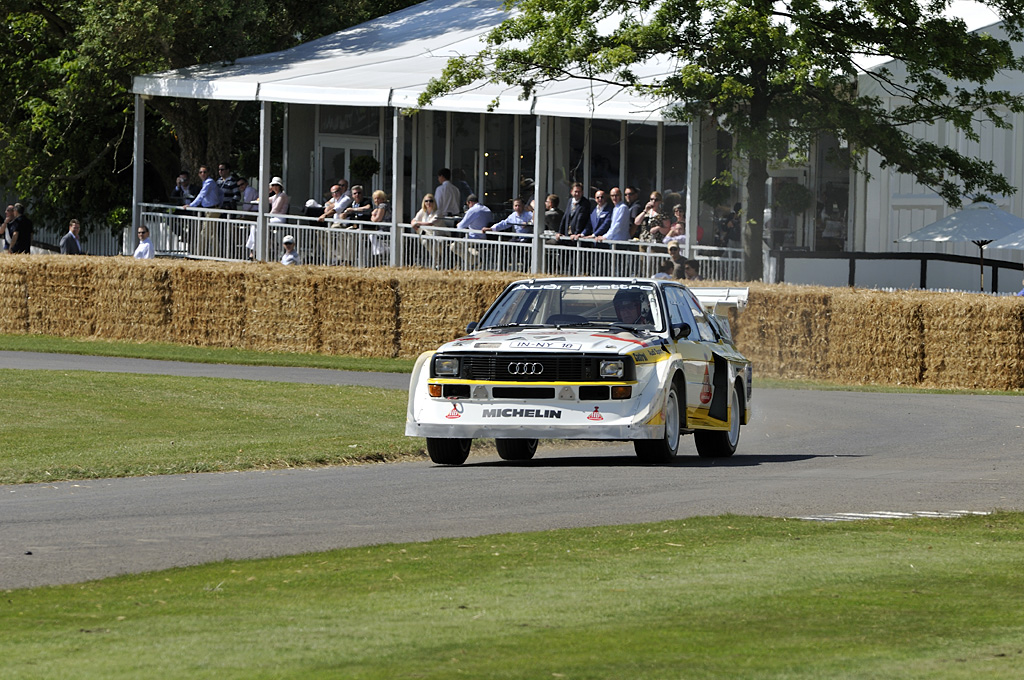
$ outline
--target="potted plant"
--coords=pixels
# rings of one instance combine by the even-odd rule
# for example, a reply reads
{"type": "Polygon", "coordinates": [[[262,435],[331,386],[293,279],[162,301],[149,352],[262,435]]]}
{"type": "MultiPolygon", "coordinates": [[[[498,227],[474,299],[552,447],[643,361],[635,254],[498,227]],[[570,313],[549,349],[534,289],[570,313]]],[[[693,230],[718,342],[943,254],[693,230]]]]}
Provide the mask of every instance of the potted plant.
{"type": "Polygon", "coordinates": [[[349,167],[352,185],[357,184],[369,184],[370,180],[379,172],[381,165],[372,155],[360,155],[352,158],[349,167]]]}
{"type": "Polygon", "coordinates": [[[791,181],[779,184],[775,187],[773,204],[778,210],[779,214],[802,214],[814,204],[814,194],[810,189],[796,181],[791,181]]]}

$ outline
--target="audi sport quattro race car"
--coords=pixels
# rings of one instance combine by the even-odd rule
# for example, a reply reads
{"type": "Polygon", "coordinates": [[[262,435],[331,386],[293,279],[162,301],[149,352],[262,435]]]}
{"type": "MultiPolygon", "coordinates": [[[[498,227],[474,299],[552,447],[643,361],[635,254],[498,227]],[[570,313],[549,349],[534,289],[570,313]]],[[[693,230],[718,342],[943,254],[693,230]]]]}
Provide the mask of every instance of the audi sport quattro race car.
{"type": "Polygon", "coordinates": [[[405,435],[425,437],[428,454],[436,464],[459,465],[466,461],[473,438],[495,438],[498,454],[505,460],[529,460],[535,455],[538,439],[630,440],[640,461],[666,463],[677,455],[682,435],[692,433],[700,457],[727,457],[736,451],[742,426],[750,421],[752,365],[735,347],[723,310],[746,303],[747,288],[690,288],[671,280],[578,277],[574,278],[523,280],[510,284],[466,335],[418,357],[411,378],[405,435]]]}

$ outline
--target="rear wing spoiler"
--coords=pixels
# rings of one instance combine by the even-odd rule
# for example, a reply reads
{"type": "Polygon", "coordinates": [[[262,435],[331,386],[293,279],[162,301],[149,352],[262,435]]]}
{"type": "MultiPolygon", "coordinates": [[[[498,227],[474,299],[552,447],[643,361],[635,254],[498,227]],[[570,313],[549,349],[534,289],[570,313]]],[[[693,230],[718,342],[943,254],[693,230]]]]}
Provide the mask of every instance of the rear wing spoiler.
{"type": "Polygon", "coordinates": [[[749,288],[715,287],[690,287],[691,291],[697,298],[706,311],[717,316],[725,317],[729,308],[741,309],[746,306],[749,288]]]}

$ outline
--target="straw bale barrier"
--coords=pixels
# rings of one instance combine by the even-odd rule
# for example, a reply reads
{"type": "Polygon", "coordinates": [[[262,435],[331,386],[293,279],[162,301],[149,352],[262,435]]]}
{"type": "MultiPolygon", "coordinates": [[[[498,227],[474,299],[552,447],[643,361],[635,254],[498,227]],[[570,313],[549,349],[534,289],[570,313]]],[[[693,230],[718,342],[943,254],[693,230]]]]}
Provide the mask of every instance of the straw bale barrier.
{"type": "Polygon", "coordinates": [[[93,258],[74,258],[84,261],[92,287],[93,325],[93,335],[101,338],[142,342],[171,342],[175,340],[170,331],[171,310],[170,305],[171,292],[169,270],[165,263],[153,261],[135,261],[122,258],[105,258],[101,265],[93,262],[93,258]]]}
{"type": "Polygon", "coordinates": [[[837,289],[831,296],[831,312],[827,335],[828,356],[826,378],[837,382],[859,384],[921,385],[924,377],[924,322],[923,295],[919,293],[837,289]]]}
{"type": "MultiPolygon", "coordinates": [[[[725,284],[749,288],[748,302],[744,310],[733,318],[731,324],[737,346],[751,359],[758,373],[772,377],[785,377],[795,379],[825,378],[828,364],[828,346],[826,341],[832,314],[832,296],[835,289],[807,286],[775,286],[756,283],[731,283],[725,284]]],[[[714,282],[703,282],[697,285],[722,285],[714,282]]]]}
{"type": "Polygon", "coordinates": [[[31,258],[27,263],[25,271],[27,289],[30,293],[27,298],[28,332],[36,334],[90,336],[93,331],[92,284],[88,269],[71,258],[31,258]]]}
{"type": "MultiPolygon", "coordinates": [[[[247,303],[245,296],[245,280],[250,271],[249,263],[226,263],[210,261],[176,261],[168,265],[169,281],[171,296],[170,334],[174,341],[189,345],[221,347],[242,347],[247,303]]],[[[277,284],[286,291],[290,289],[289,271],[281,271],[277,284]]]]}
{"type": "Polygon", "coordinates": [[[322,268],[310,268],[316,292],[316,308],[319,321],[319,353],[369,357],[394,357],[399,355],[399,329],[398,286],[394,271],[385,269],[322,268]]]}
{"type": "Polygon", "coordinates": [[[14,255],[0,254],[0,333],[11,334],[23,334],[29,332],[28,293],[27,274],[31,257],[27,255],[14,255]]]}
{"type": "Polygon", "coordinates": [[[320,327],[317,306],[316,278],[306,267],[283,267],[269,263],[259,263],[254,265],[238,264],[237,279],[217,281],[214,290],[227,292],[225,297],[234,307],[228,315],[238,337],[224,338],[230,346],[240,346],[261,351],[314,352],[319,350],[320,327]]]}
{"type": "MultiPolygon", "coordinates": [[[[502,289],[522,274],[485,272],[439,272],[421,269],[353,269],[341,267],[285,267],[272,263],[231,263],[35,255],[0,257],[0,333],[92,337],[143,342],[161,341],[203,346],[380,357],[414,357],[462,334],[502,289]]],[[[756,376],[839,381],[844,383],[953,388],[1024,389],[1024,299],[973,294],[944,294],[915,291],[886,292],[855,289],[708,281],[694,285],[750,287],[746,309],[730,314],[736,344],[754,363],[756,376]]]]}
{"type": "Polygon", "coordinates": [[[433,349],[465,332],[467,324],[478,320],[487,307],[510,282],[525,277],[519,273],[483,272],[439,272],[423,269],[408,269],[397,272],[400,290],[400,341],[398,355],[403,356],[415,356],[424,351],[433,349]]]}
{"type": "Polygon", "coordinates": [[[925,367],[923,384],[933,387],[953,388],[1024,389],[1024,300],[1014,297],[993,298],[981,295],[956,294],[932,295],[927,296],[924,318],[924,347],[925,367]]]}

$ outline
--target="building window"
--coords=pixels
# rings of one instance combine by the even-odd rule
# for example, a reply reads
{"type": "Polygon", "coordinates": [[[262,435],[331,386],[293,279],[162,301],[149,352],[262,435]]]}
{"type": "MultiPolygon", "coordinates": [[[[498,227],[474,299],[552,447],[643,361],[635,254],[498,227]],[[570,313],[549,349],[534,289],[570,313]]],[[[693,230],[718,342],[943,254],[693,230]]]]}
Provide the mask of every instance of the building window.
{"type": "Polygon", "coordinates": [[[626,184],[636,186],[639,190],[641,199],[645,198],[653,191],[660,191],[664,193],[664,187],[659,185],[657,151],[657,133],[658,127],[656,123],[644,124],[628,123],[627,128],[626,184]]]}
{"type": "Polygon", "coordinates": [[[560,196],[568,196],[571,184],[577,181],[585,183],[583,163],[585,142],[585,121],[574,118],[553,118],[549,127],[551,175],[551,190],[560,196]]]}
{"type": "Polygon", "coordinates": [[[479,194],[479,182],[481,178],[479,139],[480,125],[480,113],[453,113],[451,128],[451,158],[452,182],[459,190],[461,195],[460,199],[463,206],[469,194],[479,194]]]}
{"type": "MultiPolygon", "coordinates": [[[[537,133],[537,120],[535,116],[517,116],[520,134],[519,165],[519,194],[528,201],[536,192],[535,184],[537,133]]],[[[538,206],[543,207],[542,199],[538,206]]]]}
{"type": "Polygon", "coordinates": [[[591,172],[590,185],[587,195],[592,197],[597,189],[606,191],[615,186],[621,186],[620,170],[621,148],[621,122],[612,120],[594,120],[591,125],[591,172]]]}
{"type": "Polygon", "coordinates": [[[380,133],[380,108],[374,107],[321,106],[319,113],[319,134],[329,134],[378,137],[380,133]]]}
{"type": "Polygon", "coordinates": [[[514,177],[513,172],[516,151],[514,147],[515,137],[514,131],[515,117],[508,115],[492,114],[485,117],[485,147],[483,163],[483,194],[479,199],[496,214],[511,212],[511,201],[518,188],[518,178],[514,177]]]}

